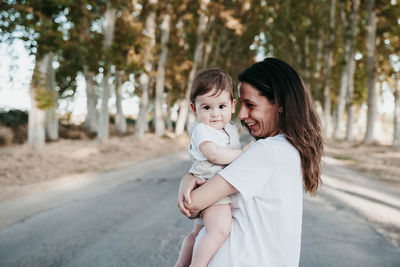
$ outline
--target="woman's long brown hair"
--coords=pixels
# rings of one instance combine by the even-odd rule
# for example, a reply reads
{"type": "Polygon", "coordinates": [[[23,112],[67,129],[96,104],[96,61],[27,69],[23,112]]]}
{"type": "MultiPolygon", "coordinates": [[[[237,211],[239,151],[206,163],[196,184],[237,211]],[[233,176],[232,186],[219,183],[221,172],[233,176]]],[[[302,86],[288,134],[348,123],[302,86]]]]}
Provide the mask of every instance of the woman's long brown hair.
{"type": "Polygon", "coordinates": [[[305,86],[300,76],[290,65],[283,61],[275,58],[267,58],[262,61],[255,63],[239,75],[239,81],[249,83],[271,102],[277,104],[282,110],[278,115],[277,121],[278,129],[297,150],[300,154],[304,185],[305,191],[315,195],[320,184],[321,184],[320,171],[324,144],[322,136],[320,122],[314,106],[310,92],[305,86]]]}

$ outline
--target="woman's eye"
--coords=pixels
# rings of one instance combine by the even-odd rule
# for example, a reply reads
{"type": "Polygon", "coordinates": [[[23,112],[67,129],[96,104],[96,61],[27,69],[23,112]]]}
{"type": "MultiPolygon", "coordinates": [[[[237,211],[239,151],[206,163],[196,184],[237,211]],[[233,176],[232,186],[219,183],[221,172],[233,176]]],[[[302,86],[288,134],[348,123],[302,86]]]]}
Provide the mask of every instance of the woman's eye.
{"type": "Polygon", "coordinates": [[[252,108],[254,105],[250,103],[246,103],[245,105],[247,106],[245,107],[252,108]]]}

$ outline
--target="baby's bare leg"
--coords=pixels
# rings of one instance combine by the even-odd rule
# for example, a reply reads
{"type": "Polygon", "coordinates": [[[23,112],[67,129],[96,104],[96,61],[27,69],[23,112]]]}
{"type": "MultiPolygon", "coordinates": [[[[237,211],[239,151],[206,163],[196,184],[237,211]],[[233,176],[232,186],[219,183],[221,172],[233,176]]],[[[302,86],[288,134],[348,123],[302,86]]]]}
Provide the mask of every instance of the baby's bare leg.
{"type": "Polygon", "coordinates": [[[199,225],[195,221],[193,231],[187,235],[183,241],[179,255],[178,259],[175,265],[175,267],[187,267],[190,265],[192,258],[193,248],[195,241],[196,238],[198,234],[203,227],[203,225],[199,225]]]}
{"type": "Polygon", "coordinates": [[[219,248],[227,238],[230,234],[232,221],[232,217],[230,204],[219,204],[211,206],[204,211],[202,217],[207,233],[201,238],[196,247],[193,255],[191,267],[205,267],[219,248]]]}

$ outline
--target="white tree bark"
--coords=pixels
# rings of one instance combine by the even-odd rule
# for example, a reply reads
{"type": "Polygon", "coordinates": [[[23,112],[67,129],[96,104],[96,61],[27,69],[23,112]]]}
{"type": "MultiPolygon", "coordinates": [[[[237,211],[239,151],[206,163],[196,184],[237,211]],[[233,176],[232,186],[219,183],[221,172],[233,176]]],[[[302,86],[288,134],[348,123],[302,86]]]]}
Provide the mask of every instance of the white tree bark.
{"type": "Polygon", "coordinates": [[[188,114],[189,108],[189,104],[191,85],[197,71],[197,67],[201,62],[202,57],[203,53],[204,41],[204,37],[205,31],[207,27],[208,17],[206,13],[207,7],[209,0],[201,0],[199,24],[197,30],[197,39],[192,68],[189,75],[186,88],[185,98],[181,101],[181,105],[175,130],[176,135],[179,135],[183,133],[188,114]]]}
{"type": "Polygon", "coordinates": [[[350,27],[350,36],[351,42],[348,63],[348,83],[346,87],[346,110],[347,114],[346,135],[346,141],[354,141],[354,134],[353,132],[355,108],[353,104],[354,81],[355,65],[356,65],[355,58],[355,52],[354,45],[355,39],[358,33],[357,27],[359,18],[358,14],[359,10],[360,0],[353,0],[352,3],[351,26],[350,27]]]}
{"type": "Polygon", "coordinates": [[[209,63],[208,64],[209,60],[209,57],[212,51],[212,47],[213,43],[212,36],[209,41],[206,43],[204,51],[205,54],[203,59],[202,68],[207,68],[209,63]]]}
{"type": "Polygon", "coordinates": [[[213,56],[213,60],[211,64],[211,66],[217,66],[218,62],[219,58],[220,60],[221,49],[222,43],[224,43],[226,39],[226,28],[224,27],[222,27],[218,36],[215,48],[215,51],[213,56]]]}
{"type": "Polygon", "coordinates": [[[50,59],[50,54],[46,54],[46,55],[35,63],[35,67],[31,85],[30,88],[31,102],[31,106],[29,111],[28,126],[28,143],[31,148],[36,151],[40,151],[44,148],[45,140],[45,126],[46,114],[45,110],[38,107],[38,102],[36,98],[39,91],[45,89],[48,85],[48,78],[47,74],[48,66],[50,59]]]}
{"type": "Polygon", "coordinates": [[[346,100],[346,89],[348,82],[349,77],[348,72],[349,61],[352,41],[349,35],[349,22],[347,18],[345,9],[343,8],[344,3],[343,3],[340,10],[341,12],[341,23],[344,27],[343,34],[344,44],[343,61],[344,63],[341,70],[340,77],[340,81],[337,99],[336,114],[334,123],[335,125],[333,135],[334,139],[340,139],[343,129],[343,119],[346,100]]]}
{"type": "Polygon", "coordinates": [[[116,98],[116,110],[115,123],[116,129],[118,133],[125,134],[127,131],[127,126],[126,119],[123,113],[122,104],[122,88],[123,84],[122,75],[117,72],[116,77],[116,84],[115,88],[116,98]]]}
{"type": "Polygon", "coordinates": [[[111,77],[111,74],[108,70],[108,72],[104,74],[102,84],[102,94],[101,98],[102,100],[98,126],[98,131],[97,136],[99,141],[101,142],[105,142],[109,140],[109,134],[110,136],[109,127],[109,114],[108,103],[110,96],[110,88],[109,81],[111,77]]]}
{"type": "Polygon", "coordinates": [[[209,24],[207,28],[208,35],[208,39],[205,45],[204,50],[204,54],[202,64],[202,68],[207,68],[209,65],[209,58],[211,54],[213,48],[215,32],[215,24],[216,18],[215,20],[215,15],[211,15],[209,19],[209,24]]]}
{"type": "Polygon", "coordinates": [[[135,125],[135,135],[139,138],[143,138],[144,135],[147,129],[147,125],[148,121],[147,119],[149,107],[149,96],[148,87],[150,83],[150,78],[148,74],[146,73],[142,73],[139,78],[139,82],[142,89],[142,94],[140,98],[139,111],[139,115],[135,125]],[[148,85],[145,88],[144,85],[148,85]]]}
{"type": "MultiPolygon", "coordinates": [[[[148,42],[145,47],[144,56],[144,72],[140,76],[139,80],[142,93],[140,100],[139,109],[139,113],[138,118],[135,125],[135,135],[139,138],[143,138],[144,134],[147,129],[149,105],[150,76],[153,66],[152,60],[153,58],[153,50],[155,46],[156,41],[155,37],[156,23],[156,14],[154,10],[149,12],[149,13],[146,19],[144,34],[148,42]]],[[[148,3],[153,5],[157,4],[157,0],[153,0],[148,3]]]]}
{"type": "Polygon", "coordinates": [[[321,27],[318,32],[318,38],[316,42],[315,49],[315,69],[313,75],[314,78],[316,79],[320,79],[321,75],[322,64],[323,40],[323,34],[324,36],[323,28],[321,27]]]}
{"type": "MultiPolygon", "coordinates": [[[[86,85],[86,96],[87,112],[84,124],[85,128],[92,133],[96,133],[98,129],[98,124],[99,120],[97,108],[97,104],[98,98],[95,92],[94,83],[94,74],[89,68],[86,61],[83,67],[83,74],[85,79],[86,85]]],[[[90,22],[88,17],[83,16],[81,20],[82,27],[83,29],[79,36],[79,40],[81,43],[85,43],[87,38],[90,34],[90,22]]]]}
{"type": "Polygon", "coordinates": [[[169,31],[170,30],[171,14],[165,13],[163,17],[162,22],[160,26],[161,32],[161,53],[159,57],[157,72],[156,84],[155,101],[155,132],[157,136],[162,136],[165,132],[165,126],[163,110],[164,100],[163,93],[164,95],[165,77],[165,67],[167,59],[168,53],[169,31]]]}
{"type": "Polygon", "coordinates": [[[325,137],[329,139],[331,132],[331,77],[333,61],[333,50],[335,35],[335,22],[336,0],[331,0],[330,5],[330,11],[329,34],[325,61],[326,65],[324,73],[324,77],[325,81],[324,86],[324,103],[323,107],[324,111],[324,116],[323,120],[324,124],[323,132],[325,137]]]}
{"type": "Polygon", "coordinates": [[[354,124],[355,108],[353,102],[354,82],[355,62],[354,57],[352,57],[349,63],[349,75],[347,92],[346,99],[347,124],[346,125],[346,140],[349,141],[354,141],[354,124]]]}
{"type": "Polygon", "coordinates": [[[49,140],[53,141],[58,140],[59,136],[58,127],[59,129],[58,117],[57,112],[58,96],[58,92],[56,89],[55,73],[52,64],[54,56],[54,54],[50,52],[50,58],[48,62],[47,68],[48,78],[48,89],[52,95],[53,97],[53,101],[54,105],[48,109],[46,111],[46,133],[49,140]]]}
{"type": "Polygon", "coordinates": [[[167,129],[172,132],[173,130],[173,124],[171,116],[172,116],[172,107],[168,107],[167,110],[166,125],[167,129]]]}
{"type": "Polygon", "coordinates": [[[343,31],[344,47],[343,59],[344,63],[340,76],[340,83],[335,121],[336,126],[333,135],[335,139],[340,139],[343,131],[343,118],[345,106],[347,107],[347,126],[351,128],[346,130],[346,140],[352,140],[352,122],[354,114],[348,114],[355,111],[351,108],[352,103],[354,82],[354,75],[354,40],[356,36],[356,31],[358,19],[359,0],[354,0],[352,3],[352,9],[350,17],[348,19],[343,8],[341,9],[342,25],[345,25],[345,30],[343,31]]]}
{"type": "Polygon", "coordinates": [[[394,120],[394,126],[393,145],[395,147],[400,147],[400,73],[398,73],[397,78],[397,86],[395,83],[395,90],[394,94],[395,98],[394,120]]]}
{"type": "Polygon", "coordinates": [[[305,87],[309,90],[311,90],[311,70],[310,57],[311,59],[310,52],[310,40],[309,35],[305,35],[304,54],[304,81],[305,87]]]}
{"type": "Polygon", "coordinates": [[[85,127],[91,132],[96,132],[98,128],[98,120],[99,122],[97,107],[97,100],[98,102],[97,96],[95,92],[94,85],[94,73],[90,71],[89,71],[87,67],[84,67],[84,74],[86,83],[87,113],[85,121],[85,127]]]}
{"type": "Polygon", "coordinates": [[[374,4],[374,0],[367,0],[367,12],[368,16],[367,27],[367,41],[366,45],[367,55],[367,71],[368,83],[367,81],[368,89],[368,98],[367,102],[368,106],[367,121],[366,134],[364,139],[364,143],[369,144],[375,142],[375,123],[377,116],[377,99],[376,76],[376,14],[374,4]]]}
{"type": "MultiPolygon", "coordinates": [[[[108,103],[110,95],[110,87],[109,80],[111,77],[110,69],[110,65],[107,58],[105,58],[105,66],[103,79],[102,84],[102,102],[100,115],[98,127],[98,132],[97,137],[100,142],[105,142],[109,140],[109,116],[108,103]]],[[[116,9],[112,7],[108,1],[106,12],[104,16],[105,23],[104,28],[104,35],[103,50],[105,54],[111,46],[113,41],[114,31],[116,16],[116,9]]]]}

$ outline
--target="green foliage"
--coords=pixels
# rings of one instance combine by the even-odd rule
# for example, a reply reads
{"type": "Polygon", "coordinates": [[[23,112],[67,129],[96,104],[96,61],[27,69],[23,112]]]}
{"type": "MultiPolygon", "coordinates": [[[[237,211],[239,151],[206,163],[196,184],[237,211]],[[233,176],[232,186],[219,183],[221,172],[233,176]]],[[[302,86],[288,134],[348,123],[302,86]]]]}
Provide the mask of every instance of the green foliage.
{"type": "MultiPolygon", "coordinates": [[[[14,0],[0,1],[0,37],[3,41],[18,36],[26,41],[30,53],[35,55],[37,59],[50,52],[54,53],[59,66],[56,70],[56,82],[61,98],[73,95],[77,87],[76,80],[77,74],[89,71],[97,75],[101,66],[106,72],[114,65],[116,72],[124,74],[124,82],[133,73],[137,79],[143,70],[143,56],[147,43],[143,30],[146,19],[151,10],[157,13],[156,23],[160,24],[162,15],[168,11],[172,17],[166,73],[165,89],[169,107],[184,96],[188,76],[193,63],[194,50],[198,39],[197,28],[199,21],[199,1],[158,1],[158,5],[150,5],[148,1],[141,0],[135,1],[121,0],[109,1],[117,10],[113,45],[106,51],[102,50],[104,34],[102,24],[107,1],[83,0],[32,1],[14,0]]],[[[334,103],[344,60],[344,30],[346,26],[341,22],[340,7],[346,17],[351,11],[352,1],[346,0],[336,1],[336,26],[333,30],[335,38],[334,47],[328,47],[330,1],[320,1],[316,0],[302,1],[279,0],[263,1],[250,0],[242,1],[212,0],[208,5],[207,14],[209,21],[204,42],[212,47],[207,61],[198,67],[219,67],[229,72],[235,81],[238,73],[253,62],[259,51],[264,51],[266,56],[279,57],[293,65],[309,83],[316,100],[323,102],[323,84],[328,83],[332,84],[331,98],[334,103]],[[330,49],[334,50],[332,75],[328,81],[324,78],[325,56],[330,49]],[[317,48],[318,42],[322,42],[318,57],[317,48]]],[[[378,20],[377,39],[377,71],[381,81],[392,78],[395,70],[388,59],[391,55],[400,55],[400,5],[391,1],[377,1],[376,6],[378,20]]],[[[366,22],[366,10],[365,1],[361,1],[358,31],[355,43],[355,51],[364,56],[356,62],[354,97],[352,103],[360,105],[366,101],[367,79],[365,58],[366,22]]],[[[36,97],[41,107],[45,109],[55,104],[52,95],[39,83],[36,97]]],[[[152,63],[156,64],[160,48],[156,47],[153,52],[152,63]]],[[[158,46],[160,42],[160,31],[157,27],[156,33],[158,46]]],[[[140,87],[134,93],[140,95],[140,87]]],[[[32,77],[34,85],[36,77],[32,77]]]]}
{"type": "Polygon", "coordinates": [[[55,93],[54,91],[50,91],[46,89],[42,88],[37,88],[39,89],[35,90],[35,99],[37,102],[37,107],[44,110],[49,109],[55,106],[55,93]]]}
{"type": "Polygon", "coordinates": [[[5,125],[3,126],[11,127],[13,128],[18,126],[21,125],[27,124],[28,120],[28,113],[25,111],[18,110],[12,109],[14,110],[4,111],[0,111],[0,124],[5,125]]]}
{"type": "Polygon", "coordinates": [[[354,80],[354,87],[353,104],[358,104],[356,105],[361,106],[361,104],[366,102],[367,98],[367,77],[365,74],[364,70],[366,70],[366,63],[367,65],[365,58],[362,59],[357,61],[356,62],[356,68],[354,80]]]}
{"type": "Polygon", "coordinates": [[[336,159],[348,161],[353,161],[354,159],[352,157],[344,155],[339,155],[334,157],[336,158],[336,159]]]}

